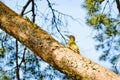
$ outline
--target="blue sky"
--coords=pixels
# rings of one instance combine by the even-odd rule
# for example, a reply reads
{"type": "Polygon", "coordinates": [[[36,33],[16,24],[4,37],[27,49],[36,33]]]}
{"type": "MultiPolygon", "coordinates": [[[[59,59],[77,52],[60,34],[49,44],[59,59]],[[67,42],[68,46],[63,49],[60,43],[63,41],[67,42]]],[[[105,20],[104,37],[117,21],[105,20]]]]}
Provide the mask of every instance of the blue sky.
{"type": "MultiPolygon", "coordinates": [[[[81,3],[83,3],[82,0],[56,0],[58,1],[54,0],[51,0],[49,1],[56,2],[56,6],[52,7],[58,10],[63,13],[68,14],[74,17],[75,18],[76,18],[81,22],[79,23],[70,19],[68,20],[69,24],[68,28],[66,29],[71,33],[70,34],[74,35],[76,38],[76,42],[79,48],[81,53],[83,56],[88,58],[92,60],[93,61],[97,62],[97,63],[102,65],[108,68],[110,68],[110,64],[107,62],[103,62],[98,60],[99,56],[99,54],[100,56],[102,52],[98,51],[95,50],[95,44],[96,44],[94,40],[91,38],[93,37],[95,33],[94,30],[93,30],[86,25],[85,20],[86,14],[86,10],[81,7],[81,3]]],[[[18,13],[20,13],[22,7],[21,5],[25,4],[25,0],[20,0],[21,1],[13,0],[1,0],[12,9],[18,13]],[[24,1],[24,3],[22,2],[24,1]],[[18,5],[20,6],[17,6],[18,5]]],[[[39,9],[43,9],[45,8],[44,4],[45,6],[44,1],[40,2],[43,3],[40,7],[39,5],[39,9]],[[44,8],[41,7],[43,7],[44,5],[44,8]]],[[[67,30],[65,29],[63,29],[63,30],[67,30]]]]}
{"type": "Polygon", "coordinates": [[[57,0],[57,2],[58,6],[55,8],[62,12],[66,14],[72,15],[74,17],[79,19],[80,23],[74,22],[76,21],[69,20],[70,26],[69,25],[68,29],[72,35],[73,34],[76,38],[76,42],[79,47],[80,51],[83,56],[88,58],[93,61],[97,62],[97,63],[102,65],[108,68],[110,68],[110,64],[107,62],[103,62],[98,60],[98,59],[102,52],[98,51],[95,50],[95,44],[96,44],[92,37],[93,37],[95,33],[94,30],[87,25],[86,24],[85,19],[86,15],[87,17],[86,10],[80,6],[83,6],[81,5],[83,2],[83,0],[57,0]]]}

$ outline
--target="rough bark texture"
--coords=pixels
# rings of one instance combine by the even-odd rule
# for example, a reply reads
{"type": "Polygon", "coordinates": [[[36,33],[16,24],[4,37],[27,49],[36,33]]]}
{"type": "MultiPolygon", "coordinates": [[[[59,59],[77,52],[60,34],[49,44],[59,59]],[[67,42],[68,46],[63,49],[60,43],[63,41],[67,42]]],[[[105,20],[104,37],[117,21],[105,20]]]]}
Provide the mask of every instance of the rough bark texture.
{"type": "Polygon", "coordinates": [[[35,24],[23,18],[7,7],[1,2],[0,3],[0,28],[17,39],[18,40],[23,44],[25,45],[39,56],[45,61],[55,68],[62,72],[66,74],[75,80],[120,80],[120,77],[111,71],[101,66],[94,62],[90,61],[90,60],[85,58],[78,54],[77,54],[71,50],[65,47],[59,43],[54,39],[46,32],[40,28],[35,24]]]}

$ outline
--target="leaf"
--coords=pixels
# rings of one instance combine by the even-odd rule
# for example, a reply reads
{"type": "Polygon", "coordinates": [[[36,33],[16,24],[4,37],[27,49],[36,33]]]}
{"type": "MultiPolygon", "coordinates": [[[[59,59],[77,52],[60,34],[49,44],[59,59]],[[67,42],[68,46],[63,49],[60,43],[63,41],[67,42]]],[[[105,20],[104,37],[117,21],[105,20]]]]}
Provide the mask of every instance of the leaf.
{"type": "Polygon", "coordinates": [[[98,20],[98,17],[94,15],[91,17],[92,18],[88,20],[88,23],[91,25],[96,25],[98,20]]]}
{"type": "Polygon", "coordinates": [[[106,17],[103,19],[103,23],[106,25],[109,25],[110,23],[110,19],[106,17]]]}
{"type": "Polygon", "coordinates": [[[88,4],[90,4],[94,1],[92,0],[86,0],[87,5],[88,4]]]}

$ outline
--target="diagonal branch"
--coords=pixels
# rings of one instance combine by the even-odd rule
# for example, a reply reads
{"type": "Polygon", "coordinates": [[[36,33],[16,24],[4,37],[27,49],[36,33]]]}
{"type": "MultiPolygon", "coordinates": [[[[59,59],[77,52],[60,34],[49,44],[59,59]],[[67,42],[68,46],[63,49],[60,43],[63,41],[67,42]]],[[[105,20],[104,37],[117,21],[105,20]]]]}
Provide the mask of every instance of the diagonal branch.
{"type": "Polygon", "coordinates": [[[28,0],[28,1],[23,8],[21,14],[21,16],[23,16],[26,9],[32,0],[28,0]]]}

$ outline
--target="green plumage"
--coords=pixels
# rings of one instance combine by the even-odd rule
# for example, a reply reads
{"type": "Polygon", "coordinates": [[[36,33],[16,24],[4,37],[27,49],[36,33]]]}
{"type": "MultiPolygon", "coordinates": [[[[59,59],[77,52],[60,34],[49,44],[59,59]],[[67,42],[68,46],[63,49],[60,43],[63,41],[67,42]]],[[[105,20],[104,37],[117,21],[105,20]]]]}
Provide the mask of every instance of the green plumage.
{"type": "Polygon", "coordinates": [[[79,50],[78,47],[75,42],[75,37],[72,35],[66,35],[69,39],[67,43],[67,45],[70,49],[79,54],[79,50]]]}

